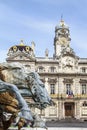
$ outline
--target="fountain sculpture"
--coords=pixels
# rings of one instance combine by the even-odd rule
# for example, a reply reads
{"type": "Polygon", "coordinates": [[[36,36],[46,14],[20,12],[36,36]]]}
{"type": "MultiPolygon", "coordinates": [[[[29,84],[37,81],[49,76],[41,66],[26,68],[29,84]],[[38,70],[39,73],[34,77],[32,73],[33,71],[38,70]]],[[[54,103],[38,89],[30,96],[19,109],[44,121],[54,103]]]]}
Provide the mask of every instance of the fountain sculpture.
{"type": "MultiPolygon", "coordinates": [[[[40,79],[39,75],[35,72],[26,71],[25,67],[22,64],[18,63],[7,63],[5,62],[0,64],[0,128],[1,128],[0,130],[7,130],[16,117],[20,118],[19,119],[17,123],[18,127],[18,130],[20,130],[26,122],[30,122],[32,127],[35,126],[35,120],[37,120],[36,116],[31,111],[25,100],[22,96],[20,92],[19,91],[18,86],[20,86],[25,89],[29,96],[31,96],[34,101],[33,107],[34,106],[40,108],[38,109],[43,109],[47,107],[47,105],[52,105],[53,103],[53,102],[50,97],[44,85],[40,79]],[[6,114],[10,113],[11,115],[9,119],[7,121],[6,114]]],[[[44,125],[39,123],[40,125],[40,127],[45,127],[45,123],[44,125]]]]}

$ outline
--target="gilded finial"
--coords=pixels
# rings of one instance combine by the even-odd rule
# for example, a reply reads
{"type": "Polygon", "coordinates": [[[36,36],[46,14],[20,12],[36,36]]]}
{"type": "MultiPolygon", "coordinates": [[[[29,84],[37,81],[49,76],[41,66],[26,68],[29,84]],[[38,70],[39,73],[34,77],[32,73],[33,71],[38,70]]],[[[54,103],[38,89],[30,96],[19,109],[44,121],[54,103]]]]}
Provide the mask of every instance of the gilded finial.
{"type": "Polygon", "coordinates": [[[61,19],[60,24],[63,28],[65,24],[63,18],[63,14],[61,14],[61,19]]]}
{"type": "Polygon", "coordinates": [[[21,39],[19,46],[20,44],[20,46],[24,46],[23,39],[21,39]]]}

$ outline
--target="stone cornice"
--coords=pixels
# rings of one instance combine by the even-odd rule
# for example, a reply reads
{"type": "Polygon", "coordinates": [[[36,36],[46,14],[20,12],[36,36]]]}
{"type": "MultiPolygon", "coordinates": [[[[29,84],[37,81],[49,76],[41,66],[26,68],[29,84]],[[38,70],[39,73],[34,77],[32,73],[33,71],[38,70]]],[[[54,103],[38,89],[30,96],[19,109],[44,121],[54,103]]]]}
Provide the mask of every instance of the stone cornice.
{"type": "Polygon", "coordinates": [[[48,60],[42,60],[40,61],[36,59],[36,63],[42,64],[46,63],[45,64],[49,63],[47,64],[59,64],[59,62],[55,60],[50,61],[48,60]]]}
{"type": "Polygon", "coordinates": [[[63,84],[68,83],[73,83],[73,79],[71,78],[64,78],[63,82],[65,83],[63,84]]]}
{"type": "Polygon", "coordinates": [[[85,79],[80,79],[79,83],[87,83],[87,80],[85,79]]]}
{"type": "Polygon", "coordinates": [[[57,82],[57,78],[48,78],[48,82],[51,83],[56,83],[57,82]]]}
{"type": "Polygon", "coordinates": [[[40,73],[38,72],[40,75],[45,76],[52,76],[50,75],[55,76],[69,76],[67,77],[72,76],[87,76],[87,73],[84,74],[80,73],[62,73],[54,72],[56,73],[44,72],[40,73]]]}
{"type": "Polygon", "coordinates": [[[19,52],[15,54],[6,58],[6,61],[29,61],[30,62],[30,61],[36,61],[35,57],[32,57],[31,55],[29,55],[23,52],[19,52]],[[14,59],[15,57],[18,57],[18,56],[25,56],[26,58],[29,58],[24,60],[24,59],[18,59],[18,60],[14,59]],[[29,60],[28,60],[29,59],[29,60]]]}

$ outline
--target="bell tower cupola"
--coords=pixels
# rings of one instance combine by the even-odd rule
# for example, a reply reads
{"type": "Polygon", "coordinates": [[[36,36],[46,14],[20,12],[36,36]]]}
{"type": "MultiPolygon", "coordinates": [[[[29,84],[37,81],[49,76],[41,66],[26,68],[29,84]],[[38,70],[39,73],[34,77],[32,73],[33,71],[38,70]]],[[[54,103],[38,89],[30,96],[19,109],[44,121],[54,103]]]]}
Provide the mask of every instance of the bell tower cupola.
{"type": "Polygon", "coordinates": [[[70,41],[71,41],[69,28],[66,24],[62,18],[61,17],[60,23],[55,27],[55,31],[54,44],[54,49],[55,53],[54,54],[56,58],[60,56],[61,54],[62,49],[68,46],[70,46],[70,41]]]}

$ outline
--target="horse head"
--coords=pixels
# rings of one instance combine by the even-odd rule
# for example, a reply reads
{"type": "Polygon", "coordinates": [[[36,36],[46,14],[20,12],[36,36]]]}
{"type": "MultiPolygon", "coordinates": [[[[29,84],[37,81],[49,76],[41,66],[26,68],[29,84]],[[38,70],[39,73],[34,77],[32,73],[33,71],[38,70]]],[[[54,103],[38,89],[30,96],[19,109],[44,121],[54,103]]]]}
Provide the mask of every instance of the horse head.
{"type": "Polygon", "coordinates": [[[26,70],[24,66],[18,63],[3,63],[1,64],[0,65],[0,91],[1,93],[4,92],[8,91],[15,94],[15,98],[17,99],[20,111],[18,114],[19,117],[23,118],[32,122],[34,120],[31,112],[26,102],[22,96],[21,95],[17,87],[18,85],[23,86],[26,88],[25,85],[26,83],[27,87],[27,91],[29,91],[30,92],[32,97],[35,102],[36,106],[37,107],[41,109],[45,108],[47,105],[51,105],[52,101],[49,95],[48,94],[46,89],[43,83],[40,79],[39,75],[35,72],[26,72],[26,70]]]}
{"type": "Polygon", "coordinates": [[[36,107],[40,108],[41,109],[45,108],[46,107],[48,106],[46,105],[52,105],[53,102],[50,97],[46,89],[44,84],[43,83],[40,79],[39,75],[35,72],[29,72],[27,71],[26,73],[26,70],[24,66],[22,64],[18,63],[2,63],[4,64],[0,64],[0,74],[4,81],[10,83],[21,86],[25,86],[23,87],[26,88],[25,85],[26,85],[28,89],[26,90],[29,91],[32,97],[32,98],[35,102],[36,107]]]}
{"type": "Polygon", "coordinates": [[[29,76],[28,81],[28,85],[29,89],[32,94],[32,97],[35,102],[36,102],[36,106],[41,109],[45,108],[46,107],[48,106],[46,105],[52,105],[53,102],[50,97],[45,87],[45,86],[42,81],[41,81],[39,76],[38,73],[34,72],[30,72],[29,74],[28,72],[28,78],[29,76]]]}
{"type": "Polygon", "coordinates": [[[0,79],[6,82],[14,84],[21,84],[19,85],[24,84],[25,80],[27,77],[26,73],[23,71],[25,71],[23,65],[19,63],[8,63],[4,62],[6,63],[1,63],[0,66],[0,79]]]}

